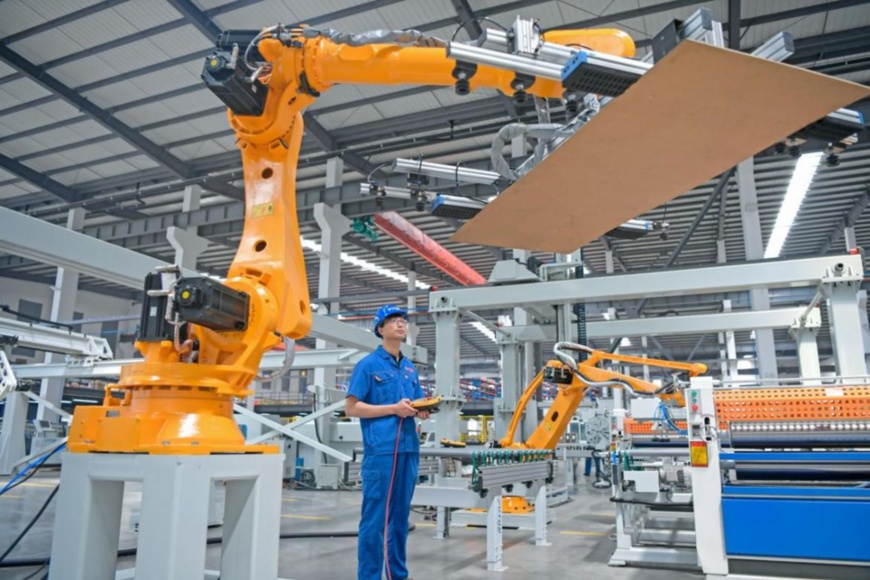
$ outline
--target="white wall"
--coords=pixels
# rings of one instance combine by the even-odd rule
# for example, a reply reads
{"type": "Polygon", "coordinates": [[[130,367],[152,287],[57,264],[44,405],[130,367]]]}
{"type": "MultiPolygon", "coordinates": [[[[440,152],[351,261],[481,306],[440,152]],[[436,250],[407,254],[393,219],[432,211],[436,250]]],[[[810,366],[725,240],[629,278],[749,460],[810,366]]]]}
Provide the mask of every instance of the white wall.
{"type": "MultiPolygon", "coordinates": [[[[84,313],[84,319],[131,315],[137,315],[137,320],[119,321],[119,334],[133,334],[137,328],[141,304],[131,301],[89,292],[78,291],[76,296],[75,311],[84,313]]],[[[42,304],[42,318],[48,319],[50,315],[53,291],[51,286],[42,284],[0,277],[0,304],[8,305],[11,309],[17,310],[19,298],[42,304]]],[[[115,358],[132,358],[135,352],[132,343],[119,343],[115,353],[115,358]]],[[[99,336],[102,324],[90,324],[79,327],[78,331],[99,336]]],[[[36,357],[27,360],[32,363],[44,361],[44,354],[38,352],[36,357]]],[[[15,316],[0,311],[0,316],[14,319],[15,316]]]]}

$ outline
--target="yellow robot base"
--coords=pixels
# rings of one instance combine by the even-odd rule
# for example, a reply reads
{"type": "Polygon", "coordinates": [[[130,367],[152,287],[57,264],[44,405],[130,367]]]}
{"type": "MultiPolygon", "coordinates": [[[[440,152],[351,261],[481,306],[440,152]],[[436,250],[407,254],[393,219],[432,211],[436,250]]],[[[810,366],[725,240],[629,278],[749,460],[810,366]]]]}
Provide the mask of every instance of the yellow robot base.
{"type": "Polygon", "coordinates": [[[74,415],[68,442],[69,451],[75,453],[101,452],[106,453],[136,453],[174,455],[200,455],[238,453],[250,454],[279,453],[279,447],[272,445],[246,445],[244,438],[233,417],[233,396],[225,392],[220,383],[221,367],[213,364],[207,379],[193,376],[193,371],[202,372],[204,368],[194,369],[194,365],[162,365],[161,384],[148,384],[149,378],[156,379],[156,375],[149,375],[149,363],[126,366],[119,384],[108,387],[103,406],[78,407],[74,415]],[[112,395],[121,388],[125,398],[119,399],[112,395]],[[166,372],[167,368],[176,372],[166,372]]]}

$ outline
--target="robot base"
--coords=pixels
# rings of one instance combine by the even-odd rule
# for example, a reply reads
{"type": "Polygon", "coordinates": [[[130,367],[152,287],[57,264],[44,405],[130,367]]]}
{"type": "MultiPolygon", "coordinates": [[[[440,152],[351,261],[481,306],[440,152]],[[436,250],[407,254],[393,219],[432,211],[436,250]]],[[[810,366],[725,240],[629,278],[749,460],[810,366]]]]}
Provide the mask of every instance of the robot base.
{"type": "Polygon", "coordinates": [[[209,577],[205,568],[210,492],[214,481],[226,481],[226,494],[220,576],[221,580],[277,579],[283,454],[269,454],[193,456],[186,455],[96,454],[64,453],[49,580],[113,580],[118,577],[142,580],[186,580],[209,577]],[[116,575],[116,562],[125,481],[142,481],[142,510],[135,572],[123,571],[116,575]]]}

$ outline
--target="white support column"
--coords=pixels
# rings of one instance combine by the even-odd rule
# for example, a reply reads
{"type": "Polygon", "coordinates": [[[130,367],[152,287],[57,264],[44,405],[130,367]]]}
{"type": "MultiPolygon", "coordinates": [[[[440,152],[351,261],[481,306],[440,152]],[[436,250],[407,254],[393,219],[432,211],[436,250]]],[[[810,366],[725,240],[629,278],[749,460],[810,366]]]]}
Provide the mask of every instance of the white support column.
{"type": "MultiPolygon", "coordinates": [[[[534,355],[534,342],[525,341],[512,346],[516,349],[517,362],[516,373],[512,375],[514,379],[502,380],[502,398],[496,399],[495,434],[496,439],[502,438],[505,434],[514,409],[525,388],[532,380],[536,374],[534,355]]],[[[521,441],[530,435],[537,426],[538,420],[537,401],[533,399],[528,403],[517,437],[521,441]]],[[[525,308],[515,307],[512,313],[512,322],[514,326],[521,326],[531,324],[533,319],[525,308]]],[[[525,265],[531,256],[531,251],[518,249],[513,249],[512,257],[525,265]]],[[[520,142],[519,154],[522,155],[524,144],[524,140],[520,142]]]]}
{"type": "MultiPolygon", "coordinates": [[[[641,344],[643,349],[643,353],[642,358],[648,358],[648,336],[641,336],[641,344]]],[[[650,368],[648,365],[644,365],[643,370],[643,380],[649,383],[651,379],[650,374],[650,368]]]]}
{"type": "MultiPolygon", "coordinates": [[[[167,240],[175,251],[174,263],[185,269],[196,270],[197,261],[199,257],[208,247],[208,240],[197,235],[199,226],[192,226],[186,229],[170,226],[166,232],[167,240]]],[[[201,187],[197,185],[191,185],[184,188],[182,211],[188,213],[200,209],[201,201],[201,187]]]]}
{"type": "Polygon", "coordinates": [[[536,546],[546,547],[551,545],[547,538],[547,492],[548,486],[544,483],[537,492],[534,508],[535,516],[535,534],[536,546]]]}
{"type": "Polygon", "coordinates": [[[839,280],[831,277],[830,281],[823,282],[822,286],[827,301],[831,338],[837,363],[837,374],[843,377],[853,377],[864,376],[867,371],[864,355],[864,340],[860,313],[858,311],[858,301],[857,292],[860,285],[860,278],[839,280]]]}
{"type": "Polygon", "coordinates": [[[5,399],[5,404],[2,427],[0,431],[0,476],[5,476],[13,474],[17,463],[26,456],[25,439],[26,422],[29,402],[27,396],[22,392],[10,392],[5,399]]]}
{"type": "MultiPolygon", "coordinates": [[[[737,175],[746,259],[750,261],[763,259],[764,253],[754,172],[754,161],[752,157],[738,164],[737,175]]],[[[777,370],[775,343],[772,329],[755,329],[758,374],[761,379],[776,379],[778,375],[777,370]]],[[[769,292],[766,288],[750,289],[750,298],[753,310],[770,310],[769,292]]]]}
{"type": "Polygon", "coordinates": [[[169,226],[166,231],[167,240],[175,251],[174,263],[184,268],[192,270],[196,270],[197,261],[199,257],[208,247],[208,240],[186,230],[175,226],[169,226]]]}
{"type": "MultiPolygon", "coordinates": [[[[350,229],[352,222],[341,213],[340,209],[320,203],[314,205],[314,216],[321,230],[321,248],[319,260],[318,296],[322,298],[339,296],[341,285],[341,260],[342,238],[350,229]]],[[[332,401],[327,393],[336,387],[336,368],[319,367],[314,369],[314,385],[316,394],[316,409],[319,410],[330,405],[332,401]]],[[[321,442],[330,446],[335,437],[335,426],[331,416],[325,416],[317,419],[317,427],[321,442]]],[[[337,162],[327,164],[327,186],[331,187],[329,183],[330,179],[339,179],[334,185],[340,185],[340,178],[342,174],[341,160],[329,160],[337,162]]],[[[329,460],[324,458],[323,463],[317,462],[315,466],[315,476],[318,481],[323,482],[328,480],[327,473],[321,470],[321,465],[328,464],[329,460]]],[[[316,339],[316,349],[334,349],[337,345],[333,342],[316,339]]],[[[330,314],[339,314],[340,303],[333,302],[328,305],[330,314]]],[[[326,468],[334,471],[334,467],[326,468]]]]}
{"type": "Polygon", "coordinates": [[[436,395],[443,397],[441,412],[435,415],[435,425],[436,441],[443,439],[458,440],[460,435],[459,419],[462,399],[459,388],[460,374],[460,346],[459,313],[451,308],[446,304],[442,304],[439,309],[434,309],[430,304],[430,313],[434,316],[436,329],[436,360],[435,364],[436,384],[436,395]]]}
{"type": "Polygon", "coordinates": [[[861,323],[863,340],[865,363],[868,375],[870,375],[870,319],[868,319],[867,306],[868,295],[866,290],[860,290],[858,294],[859,318],[861,323]]]}
{"type": "MultiPolygon", "coordinates": [[[[187,213],[200,209],[201,203],[201,197],[202,189],[200,185],[195,184],[186,186],[183,193],[182,212],[187,213]]],[[[189,230],[196,234],[198,230],[198,226],[192,226],[189,230]]]]}
{"type": "MultiPolygon", "coordinates": [[[[340,294],[341,272],[341,258],[342,238],[350,229],[351,221],[341,214],[341,210],[318,202],[314,207],[314,216],[321,230],[321,247],[319,265],[318,298],[335,297],[340,294]]],[[[314,384],[331,389],[335,387],[335,369],[317,368],[314,375],[314,384]]],[[[336,347],[335,343],[318,339],[315,346],[319,349],[332,349],[336,347]]],[[[340,303],[330,303],[329,308],[329,314],[338,314],[340,307],[340,303]]]]}
{"type": "Polygon", "coordinates": [[[727,255],[725,242],[724,238],[717,241],[717,263],[722,264],[727,263],[727,255]]]}
{"type": "Polygon", "coordinates": [[[805,384],[812,384],[818,381],[811,380],[821,377],[820,363],[816,338],[821,325],[821,316],[819,308],[813,308],[804,319],[797,319],[790,329],[790,334],[796,341],[800,372],[802,378],[811,379],[803,382],[805,384]]]}
{"type": "MultiPolygon", "coordinates": [[[[416,312],[417,306],[417,297],[411,294],[407,299],[407,309],[409,320],[407,331],[406,343],[412,346],[416,346],[417,338],[419,331],[419,326],[414,322],[415,318],[412,314],[416,312]]],[[[416,290],[416,286],[417,276],[415,270],[409,270],[407,274],[408,278],[408,291],[412,292],[416,290]]]]}
{"type": "MultiPolygon", "coordinates": [[[[732,331],[724,331],[725,352],[726,356],[725,368],[727,372],[723,372],[723,379],[727,378],[734,381],[739,380],[739,373],[737,357],[735,333],[732,331]]],[[[723,312],[731,312],[732,308],[731,300],[723,300],[723,312]]]]}
{"type": "MultiPolygon", "coordinates": [[[[79,276],[79,272],[68,268],[58,267],[53,292],[51,310],[49,317],[51,321],[66,320],[72,320],[76,302],[79,276]]],[[[40,396],[44,398],[57,406],[61,405],[64,383],[64,379],[42,379],[40,387],[40,396]]],[[[84,208],[73,208],[68,211],[66,228],[71,230],[79,232],[83,229],[85,213],[84,208]]],[[[37,409],[36,418],[55,422],[59,420],[58,415],[41,405],[37,409]]],[[[44,361],[48,363],[64,362],[64,354],[46,353],[44,361]]]]}
{"type": "Polygon", "coordinates": [[[344,161],[339,157],[334,157],[327,160],[326,169],[326,188],[329,188],[341,186],[343,183],[344,161]]]}
{"type": "Polygon", "coordinates": [[[609,249],[605,251],[605,270],[607,274],[614,274],[614,257],[613,250],[609,249]]]}
{"type": "Polygon", "coordinates": [[[844,239],[847,252],[848,251],[857,248],[858,244],[854,226],[848,226],[844,228],[844,239]]]}
{"type": "Polygon", "coordinates": [[[487,571],[503,571],[507,569],[503,564],[503,544],[502,521],[502,499],[501,492],[492,496],[491,502],[487,514],[487,571]]]}

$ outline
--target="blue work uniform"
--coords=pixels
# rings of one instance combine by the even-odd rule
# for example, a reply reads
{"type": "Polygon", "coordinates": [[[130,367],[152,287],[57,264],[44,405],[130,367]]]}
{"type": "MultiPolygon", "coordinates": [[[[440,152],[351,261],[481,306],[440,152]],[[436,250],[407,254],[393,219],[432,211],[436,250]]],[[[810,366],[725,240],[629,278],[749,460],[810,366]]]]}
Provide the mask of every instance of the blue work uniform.
{"type": "MultiPolygon", "coordinates": [[[[358,580],[381,580],[384,568],[384,533],[387,498],[389,494],[388,549],[390,576],[393,580],[401,580],[408,577],[406,562],[406,545],[409,527],[410,504],[417,480],[419,457],[419,442],[414,417],[408,417],[401,421],[401,433],[399,433],[400,417],[395,414],[382,417],[360,419],[364,445],[364,454],[361,473],[363,492],[363,500],[358,542],[358,580]]],[[[397,360],[381,346],[356,364],[351,376],[347,396],[353,396],[362,402],[374,405],[397,404],[402,399],[412,400],[423,397],[416,368],[408,359],[397,360]]]]}

